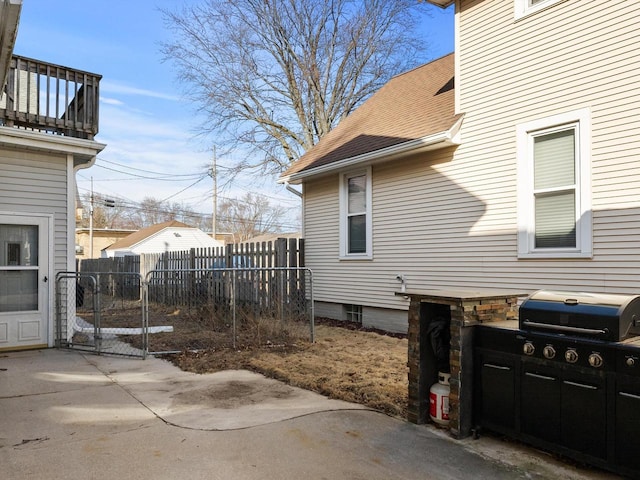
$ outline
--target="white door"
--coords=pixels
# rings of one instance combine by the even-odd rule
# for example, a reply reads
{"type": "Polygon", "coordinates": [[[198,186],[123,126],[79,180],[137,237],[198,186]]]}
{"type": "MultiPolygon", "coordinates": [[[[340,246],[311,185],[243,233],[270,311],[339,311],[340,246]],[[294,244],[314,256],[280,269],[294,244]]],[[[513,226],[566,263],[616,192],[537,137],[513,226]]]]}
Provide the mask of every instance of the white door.
{"type": "Polygon", "coordinates": [[[49,236],[49,221],[47,217],[35,217],[11,215],[0,215],[0,350],[43,347],[48,345],[49,327],[49,289],[51,284],[49,268],[48,248],[49,236]]]}

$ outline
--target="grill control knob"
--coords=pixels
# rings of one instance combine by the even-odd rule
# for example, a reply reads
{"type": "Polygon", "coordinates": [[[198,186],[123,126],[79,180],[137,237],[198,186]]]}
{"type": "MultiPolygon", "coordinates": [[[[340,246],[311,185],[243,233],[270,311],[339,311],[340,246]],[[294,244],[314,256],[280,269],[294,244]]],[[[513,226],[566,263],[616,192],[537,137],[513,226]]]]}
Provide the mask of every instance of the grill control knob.
{"type": "Polygon", "coordinates": [[[555,357],[556,353],[555,349],[552,345],[548,345],[544,347],[543,352],[544,357],[548,359],[552,359],[555,357]]]}
{"type": "Polygon", "coordinates": [[[627,357],[625,362],[628,367],[634,367],[635,365],[635,359],[632,357],[627,357]]]}
{"type": "Polygon", "coordinates": [[[527,341],[523,346],[523,350],[524,354],[529,355],[533,355],[535,351],[535,347],[532,342],[527,341]]]}
{"type": "Polygon", "coordinates": [[[591,366],[595,368],[599,368],[603,366],[604,361],[602,357],[599,353],[593,353],[589,355],[588,361],[591,366]]]}
{"type": "Polygon", "coordinates": [[[577,351],[574,349],[568,349],[565,353],[565,359],[567,362],[572,364],[577,362],[579,357],[577,351]]]}

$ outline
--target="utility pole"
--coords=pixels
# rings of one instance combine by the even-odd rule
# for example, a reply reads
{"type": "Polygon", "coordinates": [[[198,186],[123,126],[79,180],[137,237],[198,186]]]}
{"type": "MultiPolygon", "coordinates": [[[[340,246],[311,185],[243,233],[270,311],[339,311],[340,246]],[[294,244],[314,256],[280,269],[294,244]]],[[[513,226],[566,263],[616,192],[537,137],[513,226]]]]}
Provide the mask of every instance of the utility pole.
{"type": "Polygon", "coordinates": [[[93,228],[94,206],[94,202],[93,181],[93,177],[91,177],[90,205],[90,209],[89,230],[90,230],[89,234],[90,236],[89,241],[90,245],[89,252],[89,258],[93,259],[93,228]]]}
{"type": "MultiPolygon", "coordinates": [[[[89,240],[90,244],[89,251],[89,258],[93,258],[94,247],[93,234],[94,212],[94,207],[95,199],[93,187],[93,177],[91,177],[90,207],[89,232],[90,239],[89,240]]],[[[102,206],[111,208],[115,207],[115,200],[111,199],[105,198],[101,196],[101,204],[102,206]]]]}
{"type": "Polygon", "coordinates": [[[216,160],[216,148],[214,144],[213,149],[213,155],[211,175],[213,180],[213,199],[212,222],[212,237],[215,241],[216,237],[217,209],[217,183],[216,160]]]}

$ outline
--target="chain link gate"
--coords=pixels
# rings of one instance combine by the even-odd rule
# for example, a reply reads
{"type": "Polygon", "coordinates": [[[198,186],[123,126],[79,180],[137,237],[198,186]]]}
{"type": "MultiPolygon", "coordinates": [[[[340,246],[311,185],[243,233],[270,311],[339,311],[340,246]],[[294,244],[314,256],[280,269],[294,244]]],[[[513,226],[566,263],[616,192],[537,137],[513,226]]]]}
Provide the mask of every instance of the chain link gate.
{"type": "Polygon", "coordinates": [[[265,268],[159,269],[148,272],[144,279],[138,273],[112,272],[61,272],[56,277],[56,347],[102,354],[123,355],[144,358],[148,355],[175,353],[191,350],[230,348],[237,349],[288,345],[300,340],[314,341],[313,273],[307,268],[272,267],[265,268]]]}
{"type": "Polygon", "coordinates": [[[214,267],[207,269],[158,269],[150,271],[145,277],[145,302],[147,306],[147,323],[149,330],[149,354],[179,353],[184,351],[211,350],[226,348],[241,349],[292,344],[299,340],[314,341],[313,279],[311,270],[305,267],[239,268],[221,268],[214,267]],[[156,328],[171,329],[171,333],[159,335],[151,334],[156,328]]]}
{"type": "Polygon", "coordinates": [[[114,272],[101,273],[95,272],[61,272],[56,275],[56,300],[55,343],[56,347],[85,351],[100,354],[118,355],[145,358],[147,353],[147,341],[148,335],[141,277],[138,273],[114,272]]]}

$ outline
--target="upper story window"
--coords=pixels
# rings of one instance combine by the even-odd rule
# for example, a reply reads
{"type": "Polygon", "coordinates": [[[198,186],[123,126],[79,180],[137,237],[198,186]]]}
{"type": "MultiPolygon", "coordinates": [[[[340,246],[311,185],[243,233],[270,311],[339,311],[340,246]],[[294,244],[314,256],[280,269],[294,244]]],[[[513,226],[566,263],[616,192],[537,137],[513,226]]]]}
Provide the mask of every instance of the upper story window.
{"type": "Polygon", "coordinates": [[[559,258],[590,257],[592,252],[590,172],[590,118],[588,110],[581,110],[519,125],[517,129],[518,141],[518,254],[520,258],[559,258]]]}
{"type": "Polygon", "coordinates": [[[365,169],[341,174],[340,179],[340,257],[344,259],[372,259],[372,229],[371,206],[372,201],[371,184],[371,167],[365,169]]]}
{"type": "Polygon", "coordinates": [[[532,14],[538,11],[564,0],[515,0],[515,18],[518,19],[525,16],[532,14]]]}

